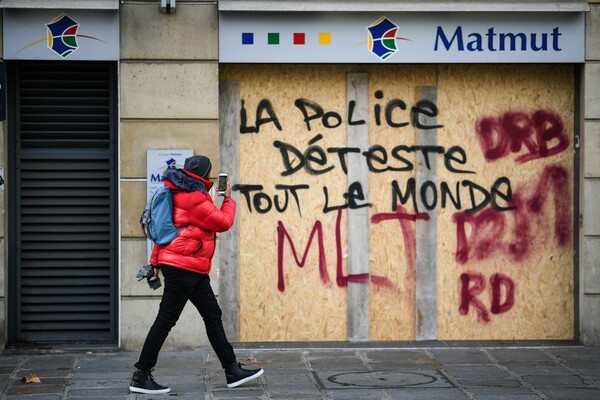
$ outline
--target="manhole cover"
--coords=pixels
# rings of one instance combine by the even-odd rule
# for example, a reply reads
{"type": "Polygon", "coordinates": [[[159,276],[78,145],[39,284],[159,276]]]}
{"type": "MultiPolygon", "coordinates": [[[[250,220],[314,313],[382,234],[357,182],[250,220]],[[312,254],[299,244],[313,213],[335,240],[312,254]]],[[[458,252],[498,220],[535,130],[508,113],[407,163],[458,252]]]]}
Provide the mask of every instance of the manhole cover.
{"type": "Polygon", "coordinates": [[[382,371],[373,371],[369,372],[353,372],[338,374],[328,378],[329,381],[344,386],[354,386],[374,388],[394,388],[411,386],[426,385],[438,381],[436,377],[422,373],[406,372],[382,371]]]}

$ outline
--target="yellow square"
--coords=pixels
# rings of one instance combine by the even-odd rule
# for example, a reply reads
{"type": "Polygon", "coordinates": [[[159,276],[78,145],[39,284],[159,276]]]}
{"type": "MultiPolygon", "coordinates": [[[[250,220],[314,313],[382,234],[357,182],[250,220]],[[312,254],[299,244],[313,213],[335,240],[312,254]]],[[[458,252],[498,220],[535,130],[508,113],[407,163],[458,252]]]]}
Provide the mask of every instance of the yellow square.
{"type": "Polygon", "coordinates": [[[331,43],[331,36],[330,32],[320,32],[319,35],[319,44],[322,45],[330,45],[331,43]]]}

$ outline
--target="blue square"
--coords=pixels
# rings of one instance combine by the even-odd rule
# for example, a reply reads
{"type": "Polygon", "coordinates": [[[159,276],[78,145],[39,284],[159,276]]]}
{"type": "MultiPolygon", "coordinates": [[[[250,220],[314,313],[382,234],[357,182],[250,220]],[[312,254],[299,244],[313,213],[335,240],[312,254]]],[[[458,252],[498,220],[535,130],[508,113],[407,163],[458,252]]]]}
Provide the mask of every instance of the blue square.
{"type": "Polygon", "coordinates": [[[245,45],[250,45],[254,44],[254,34],[252,33],[242,33],[242,44],[245,45]]]}

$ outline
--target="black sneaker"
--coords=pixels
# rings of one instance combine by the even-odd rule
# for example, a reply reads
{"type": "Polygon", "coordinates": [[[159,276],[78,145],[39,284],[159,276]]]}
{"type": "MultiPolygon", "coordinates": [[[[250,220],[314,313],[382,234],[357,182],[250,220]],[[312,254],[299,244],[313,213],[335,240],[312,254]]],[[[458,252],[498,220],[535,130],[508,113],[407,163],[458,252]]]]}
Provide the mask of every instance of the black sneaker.
{"type": "Polygon", "coordinates": [[[150,371],[146,371],[139,369],[133,374],[129,389],[132,392],[147,394],[165,394],[170,392],[170,388],[159,384],[155,382],[153,377],[150,371]]]}
{"type": "Polygon", "coordinates": [[[262,375],[265,371],[262,369],[245,369],[241,367],[241,364],[236,362],[228,367],[225,371],[227,383],[228,388],[233,388],[255,379],[262,375]]]}

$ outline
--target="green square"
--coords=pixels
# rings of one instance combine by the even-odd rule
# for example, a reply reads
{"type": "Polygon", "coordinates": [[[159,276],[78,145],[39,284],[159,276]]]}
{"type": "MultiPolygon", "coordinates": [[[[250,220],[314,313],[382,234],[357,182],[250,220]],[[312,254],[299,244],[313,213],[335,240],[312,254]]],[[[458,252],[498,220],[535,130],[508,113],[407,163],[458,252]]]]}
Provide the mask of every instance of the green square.
{"type": "Polygon", "coordinates": [[[268,33],[268,44],[271,45],[279,45],[280,43],[279,33],[268,33]]]}

